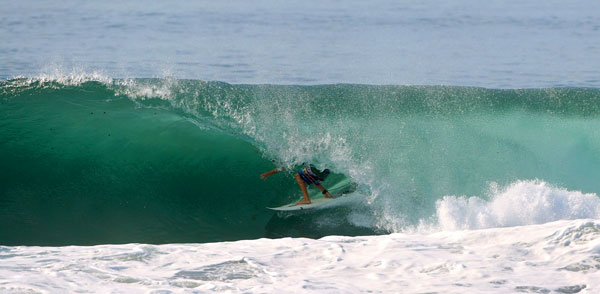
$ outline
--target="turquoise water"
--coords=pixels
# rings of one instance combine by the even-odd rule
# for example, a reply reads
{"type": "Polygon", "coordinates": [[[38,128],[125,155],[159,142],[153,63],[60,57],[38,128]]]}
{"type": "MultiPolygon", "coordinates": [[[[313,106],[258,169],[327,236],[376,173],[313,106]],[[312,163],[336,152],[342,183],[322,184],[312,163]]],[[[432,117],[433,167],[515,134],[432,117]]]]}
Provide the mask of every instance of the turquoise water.
{"type": "Polygon", "coordinates": [[[467,87],[423,86],[379,86],[344,84],[311,86],[241,85],[193,80],[66,78],[61,80],[19,79],[3,81],[0,85],[0,160],[2,164],[0,183],[0,239],[4,245],[64,245],[68,244],[205,242],[269,237],[379,234],[402,231],[433,219],[437,201],[450,194],[491,198],[490,186],[505,186],[517,181],[539,179],[572,190],[595,193],[600,190],[600,151],[600,90],[584,88],[516,89],[497,90],[467,87]],[[277,166],[293,167],[306,161],[331,169],[338,177],[349,177],[360,188],[338,207],[306,214],[280,215],[264,209],[294,201],[301,196],[291,173],[279,173],[264,181],[258,175],[277,166]]]}

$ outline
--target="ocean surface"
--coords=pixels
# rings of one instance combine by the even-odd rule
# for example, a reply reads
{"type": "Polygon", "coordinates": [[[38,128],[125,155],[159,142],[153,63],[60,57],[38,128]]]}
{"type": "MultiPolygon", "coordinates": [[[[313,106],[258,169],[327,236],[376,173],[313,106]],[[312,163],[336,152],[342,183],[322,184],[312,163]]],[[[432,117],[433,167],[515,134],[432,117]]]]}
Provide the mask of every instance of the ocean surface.
{"type": "Polygon", "coordinates": [[[594,0],[502,1],[374,1],[277,1],[269,0],[247,1],[73,1],[4,1],[0,7],[0,80],[20,75],[29,76],[59,71],[63,73],[100,71],[113,78],[143,78],[170,77],[234,83],[307,84],[356,83],[406,85],[451,85],[511,88],[534,87],[600,87],[598,71],[600,64],[600,3],[594,0]]]}
{"type": "Polygon", "coordinates": [[[597,293],[600,289],[600,34],[600,3],[596,1],[443,1],[374,1],[135,2],[15,1],[0,4],[0,293],[274,293],[479,293],[597,293]],[[347,178],[357,189],[326,208],[296,213],[279,213],[266,209],[295,201],[302,197],[292,173],[305,161],[334,173],[323,183],[326,187],[347,178]],[[263,181],[259,175],[276,167],[288,169],[263,181]]]}

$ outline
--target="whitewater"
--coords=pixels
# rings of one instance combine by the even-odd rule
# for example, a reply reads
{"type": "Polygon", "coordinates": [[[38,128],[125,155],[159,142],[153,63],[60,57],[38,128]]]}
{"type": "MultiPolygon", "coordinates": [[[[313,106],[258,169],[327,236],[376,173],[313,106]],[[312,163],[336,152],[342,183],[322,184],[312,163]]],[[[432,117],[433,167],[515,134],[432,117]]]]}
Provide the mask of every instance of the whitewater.
{"type": "Polygon", "coordinates": [[[515,227],[465,231],[447,231],[430,234],[397,234],[367,237],[349,237],[331,236],[316,240],[299,238],[264,239],[202,244],[175,244],[157,245],[141,244],[52,247],[0,247],[0,256],[3,261],[0,271],[2,293],[222,293],[564,293],[595,293],[599,292],[600,264],[600,222],[596,220],[576,220],[515,227]]]}

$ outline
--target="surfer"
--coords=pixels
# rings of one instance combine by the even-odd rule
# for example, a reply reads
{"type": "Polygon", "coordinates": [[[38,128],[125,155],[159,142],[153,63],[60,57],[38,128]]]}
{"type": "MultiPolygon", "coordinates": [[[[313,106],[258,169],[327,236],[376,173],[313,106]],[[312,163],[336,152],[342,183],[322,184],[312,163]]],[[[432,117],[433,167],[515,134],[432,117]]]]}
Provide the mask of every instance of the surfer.
{"type": "MultiPolygon", "coordinates": [[[[307,185],[314,184],[322,193],[326,198],[333,198],[331,194],[321,185],[320,181],[323,181],[330,173],[329,169],[325,169],[321,171],[311,164],[305,164],[305,167],[301,169],[295,174],[295,178],[305,198],[296,204],[297,205],[310,204],[311,202],[307,190],[307,185]]],[[[280,171],[284,171],[284,167],[280,167],[267,172],[260,175],[261,179],[265,179],[274,174],[280,171]]]]}

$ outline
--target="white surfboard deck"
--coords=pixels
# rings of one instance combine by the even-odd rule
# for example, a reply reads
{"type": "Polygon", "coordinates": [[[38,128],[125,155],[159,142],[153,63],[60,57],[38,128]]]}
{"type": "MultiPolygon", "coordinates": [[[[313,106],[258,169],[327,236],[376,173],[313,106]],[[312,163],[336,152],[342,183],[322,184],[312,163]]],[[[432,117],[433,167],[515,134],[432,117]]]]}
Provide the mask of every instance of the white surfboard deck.
{"type": "MultiPolygon", "coordinates": [[[[296,205],[297,201],[294,202],[283,206],[272,208],[270,207],[266,207],[269,209],[279,211],[294,211],[308,209],[314,209],[314,208],[322,206],[333,201],[337,198],[327,198],[323,197],[321,198],[311,199],[311,204],[296,205]]],[[[301,199],[297,200],[300,201],[301,199]]]]}
{"type": "Polygon", "coordinates": [[[344,179],[339,182],[334,184],[327,189],[334,198],[328,198],[321,196],[320,191],[308,193],[312,203],[308,204],[297,205],[295,204],[303,199],[301,198],[291,203],[278,207],[266,207],[269,209],[279,211],[293,211],[308,210],[326,206],[326,205],[334,202],[349,192],[354,191],[356,185],[348,179],[344,179]]]}

